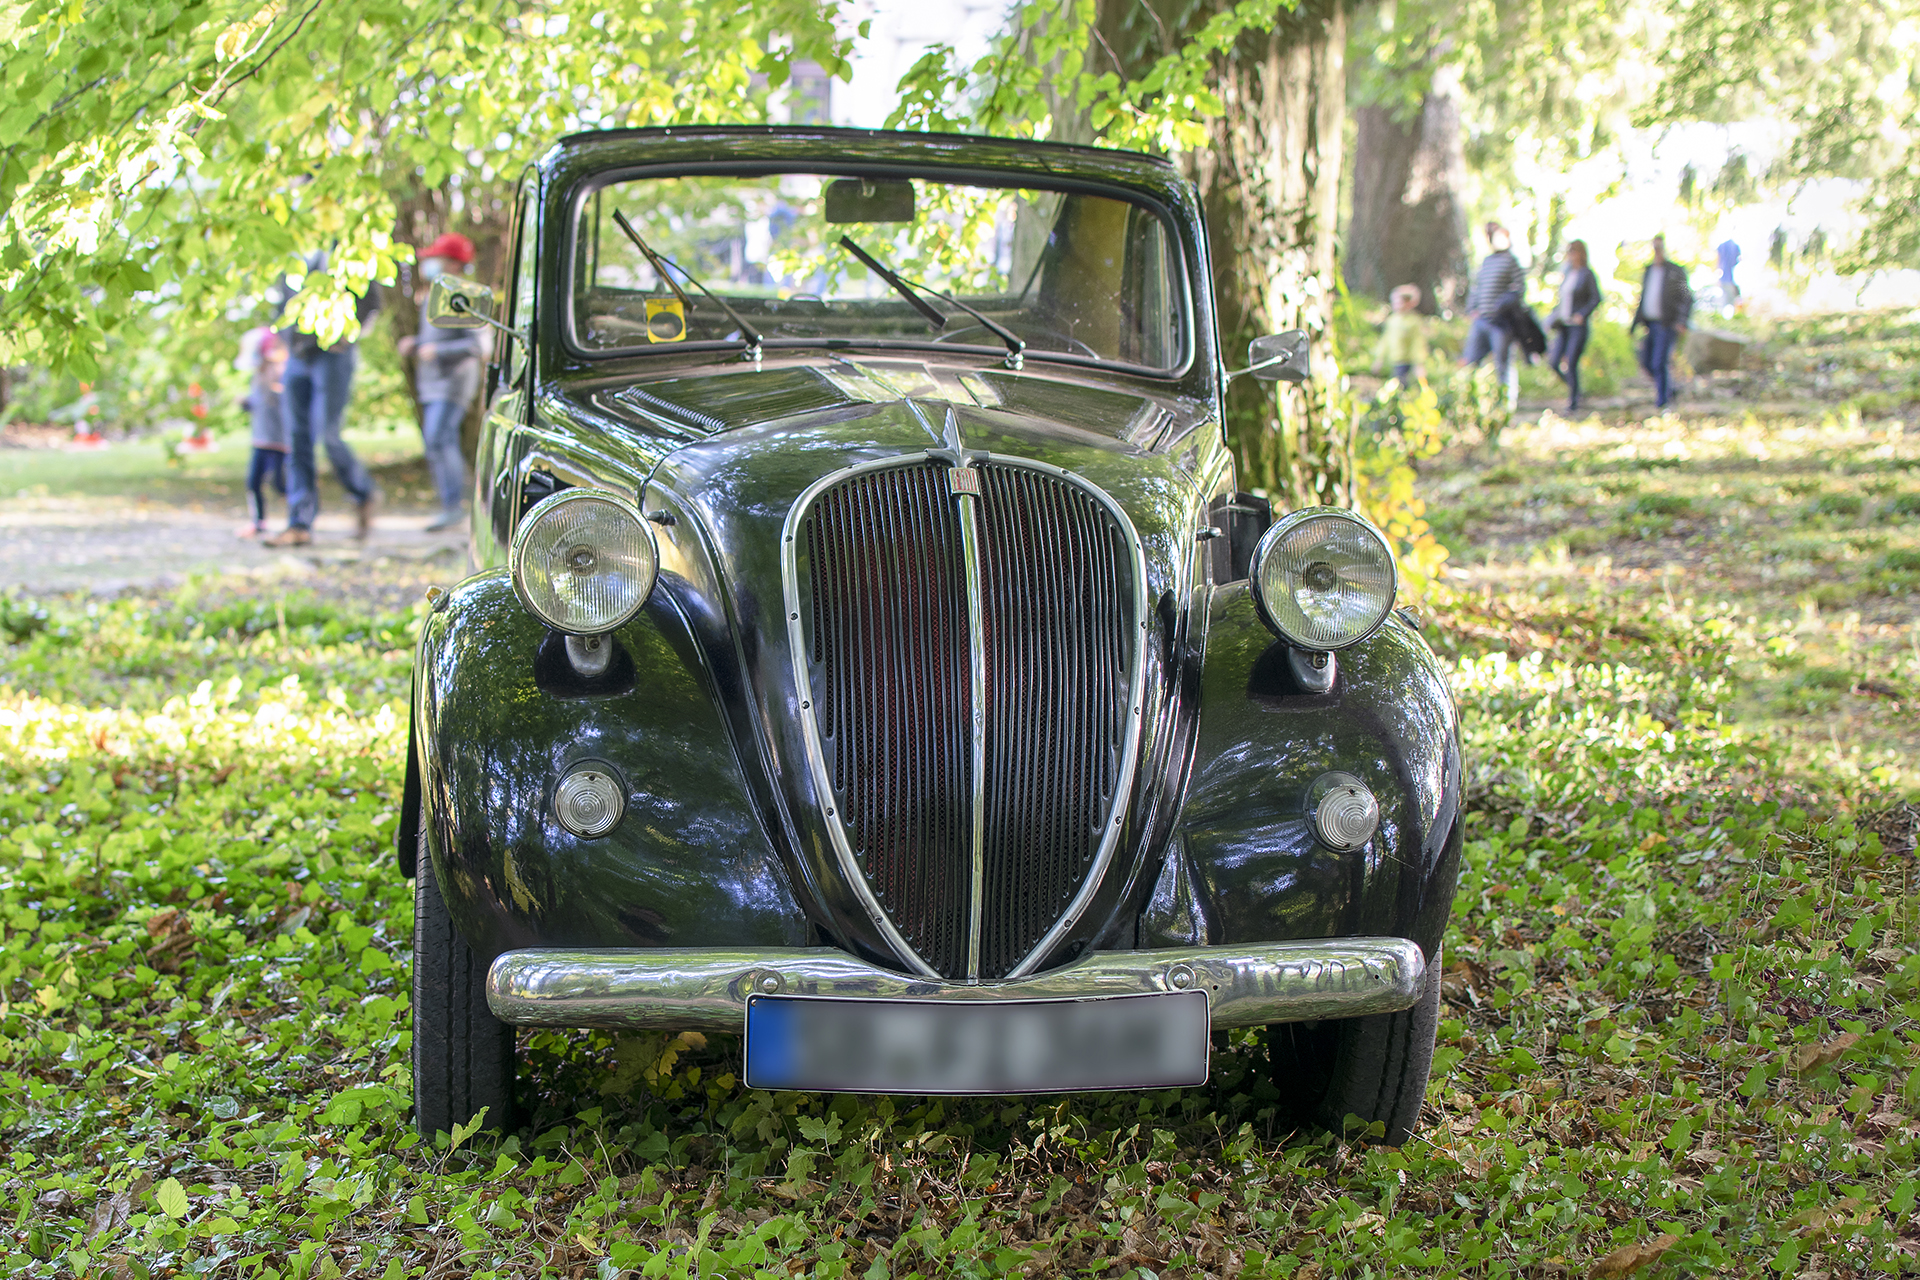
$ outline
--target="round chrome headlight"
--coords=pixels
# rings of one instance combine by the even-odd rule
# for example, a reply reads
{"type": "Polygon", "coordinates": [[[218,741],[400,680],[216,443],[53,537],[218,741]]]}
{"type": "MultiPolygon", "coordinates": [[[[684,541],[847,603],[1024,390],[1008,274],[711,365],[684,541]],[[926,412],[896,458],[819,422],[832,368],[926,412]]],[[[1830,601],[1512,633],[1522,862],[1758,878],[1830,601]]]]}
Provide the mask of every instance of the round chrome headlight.
{"type": "Polygon", "coordinates": [[[549,627],[572,635],[598,635],[614,630],[631,618],[648,599],[658,572],[658,551],[651,531],[636,509],[617,495],[603,490],[569,489],[540,501],[522,520],[512,540],[509,563],[514,587],[522,602],[549,627]]]}
{"type": "Polygon", "coordinates": [[[1265,622],[1284,639],[1302,650],[1329,651],[1347,648],[1371,636],[1392,609],[1398,584],[1395,556],[1385,537],[1361,516],[1345,509],[1318,507],[1287,514],[1267,531],[1255,549],[1251,574],[1256,600],[1265,622]]]}

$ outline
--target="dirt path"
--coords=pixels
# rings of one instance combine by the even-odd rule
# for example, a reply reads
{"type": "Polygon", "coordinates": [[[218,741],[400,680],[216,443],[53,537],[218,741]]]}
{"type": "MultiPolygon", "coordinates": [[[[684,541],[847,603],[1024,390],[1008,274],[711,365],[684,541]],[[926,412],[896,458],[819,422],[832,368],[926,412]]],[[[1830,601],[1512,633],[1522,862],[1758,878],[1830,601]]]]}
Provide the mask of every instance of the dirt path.
{"type": "Polygon", "coordinates": [[[356,567],[388,562],[436,567],[448,578],[464,576],[466,560],[465,528],[430,534],[423,527],[430,517],[423,514],[395,514],[381,518],[364,544],[353,539],[351,514],[322,514],[313,545],[294,551],[275,551],[234,535],[239,524],[231,516],[161,505],[50,497],[11,500],[0,505],[0,586],[18,587],[35,596],[81,591],[107,595],[131,588],[152,589],[177,585],[191,576],[216,574],[291,579],[353,573],[356,567]]]}
{"type": "MultiPolygon", "coordinates": [[[[466,529],[427,533],[433,500],[416,439],[391,432],[352,436],[354,447],[381,485],[386,502],[366,543],[353,538],[352,507],[330,474],[321,479],[321,512],[313,545],[277,552],[235,535],[243,527],[245,442],[225,441],[212,453],[170,457],[157,438],[123,442],[99,451],[78,451],[8,433],[0,446],[0,589],[36,596],[163,591],[199,577],[236,591],[306,592],[380,609],[405,607],[429,584],[449,585],[467,574],[466,529]]],[[[282,523],[284,508],[277,499],[272,506],[282,523]]]]}

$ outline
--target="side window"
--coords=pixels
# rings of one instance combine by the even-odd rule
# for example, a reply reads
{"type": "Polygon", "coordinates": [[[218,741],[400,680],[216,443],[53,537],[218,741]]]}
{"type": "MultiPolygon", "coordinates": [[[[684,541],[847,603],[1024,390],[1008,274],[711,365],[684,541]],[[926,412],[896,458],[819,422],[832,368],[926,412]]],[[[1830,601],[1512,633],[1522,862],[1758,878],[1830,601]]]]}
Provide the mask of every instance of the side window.
{"type": "MultiPolygon", "coordinates": [[[[511,295],[511,310],[507,322],[511,327],[531,335],[534,310],[538,231],[538,209],[537,186],[531,176],[523,181],[518,200],[518,222],[515,239],[516,249],[511,295]]],[[[527,364],[526,352],[517,343],[508,341],[505,380],[509,386],[517,383],[527,364]]]]}

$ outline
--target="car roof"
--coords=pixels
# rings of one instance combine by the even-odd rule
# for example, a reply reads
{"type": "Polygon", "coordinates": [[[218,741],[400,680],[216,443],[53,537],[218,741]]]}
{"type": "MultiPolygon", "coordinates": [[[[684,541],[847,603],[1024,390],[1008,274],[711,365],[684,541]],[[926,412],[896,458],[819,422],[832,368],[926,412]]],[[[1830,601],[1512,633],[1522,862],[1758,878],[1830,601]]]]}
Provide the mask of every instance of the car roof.
{"type": "Polygon", "coordinates": [[[1162,158],[1117,149],[971,134],[858,129],[809,125],[685,125],[578,132],[562,137],[541,161],[544,169],[613,168],[634,165],[713,162],[818,160],[842,165],[915,163],[962,169],[1011,171],[1039,176],[1115,183],[1169,196],[1187,185],[1174,164],[1162,158]]]}

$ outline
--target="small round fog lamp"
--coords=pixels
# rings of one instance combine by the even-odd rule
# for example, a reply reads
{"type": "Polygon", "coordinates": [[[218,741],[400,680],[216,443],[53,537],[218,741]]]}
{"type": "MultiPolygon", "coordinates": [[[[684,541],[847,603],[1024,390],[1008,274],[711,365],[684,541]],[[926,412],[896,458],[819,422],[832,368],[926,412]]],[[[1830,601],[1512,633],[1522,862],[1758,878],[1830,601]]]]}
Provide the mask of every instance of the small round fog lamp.
{"type": "Polygon", "coordinates": [[[565,828],[578,837],[592,839],[606,835],[620,822],[624,814],[624,792],[617,779],[605,768],[592,765],[579,765],[564,776],[556,789],[554,801],[555,815],[565,828]]]}
{"type": "Polygon", "coordinates": [[[1334,852],[1348,852],[1361,848],[1375,835],[1380,823],[1379,803],[1366,785],[1353,775],[1341,771],[1322,774],[1309,789],[1307,807],[1310,822],[1318,839],[1334,852]]]}

